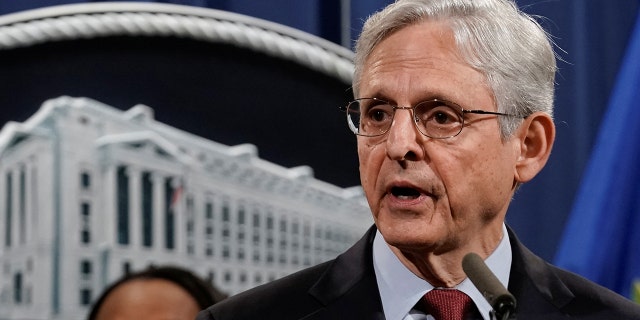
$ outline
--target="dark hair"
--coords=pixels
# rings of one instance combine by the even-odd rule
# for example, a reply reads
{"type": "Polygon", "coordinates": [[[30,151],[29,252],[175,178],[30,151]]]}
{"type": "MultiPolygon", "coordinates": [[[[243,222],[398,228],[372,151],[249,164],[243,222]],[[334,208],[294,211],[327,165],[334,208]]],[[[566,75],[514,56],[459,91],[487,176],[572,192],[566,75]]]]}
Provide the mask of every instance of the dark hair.
{"type": "Polygon", "coordinates": [[[189,293],[194,298],[201,309],[205,309],[210,306],[224,299],[227,295],[216,289],[210,282],[203,279],[190,271],[180,267],[172,266],[151,266],[142,271],[127,274],[112,284],[104,290],[98,299],[93,305],[87,319],[92,320],[96,319],[99,310],[102,305],[111,292],[121,285],[133,280],[148,279],[160,279],[169,281],[178,285],[189,293]]]}

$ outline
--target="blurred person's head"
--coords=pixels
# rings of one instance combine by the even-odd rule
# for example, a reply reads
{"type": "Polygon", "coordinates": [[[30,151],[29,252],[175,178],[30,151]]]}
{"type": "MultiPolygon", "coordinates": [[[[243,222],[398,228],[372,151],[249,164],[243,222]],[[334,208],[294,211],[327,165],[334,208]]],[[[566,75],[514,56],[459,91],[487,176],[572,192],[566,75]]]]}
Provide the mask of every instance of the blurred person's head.
{"type": "Polygon", "coordinates": [[[211,284],[188,270],[177,267],[165,266],[161,267],[151,267],[143,271],[129,274],[125,276],[108,287],[97,300],[88,316],[88,320],[141,320],[145,319],[168,320],[194,319],[199,311],[223,299],[224,295],[216,290],[211,284]]]}

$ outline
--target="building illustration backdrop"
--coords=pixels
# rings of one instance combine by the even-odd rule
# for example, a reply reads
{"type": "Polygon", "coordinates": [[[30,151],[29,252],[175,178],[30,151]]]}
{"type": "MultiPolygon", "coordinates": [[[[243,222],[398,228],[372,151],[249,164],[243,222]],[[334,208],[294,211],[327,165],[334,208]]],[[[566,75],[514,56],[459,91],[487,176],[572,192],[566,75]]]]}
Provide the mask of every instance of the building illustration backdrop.
{"type": "Polygon", "coordinates": [[[83,319],[92,302],[108,284],[130,271],[140,270],[150,265],[172,264],[186,267],[211,280],[216,287],[230,295],[332,258],[354,243],[372,223],[369,211],[359,188],[341,188],[314,178],[312,169],[308,167],[285,168],[258,158],[258,149],[250,144],[228,146],[196,136],[156,121],[151,107],[139,105],[123,111],[87,98],[60,97],[45,102],[38,112],[22,123],[7,122],[0,133],[0,319],[83,319]]]}

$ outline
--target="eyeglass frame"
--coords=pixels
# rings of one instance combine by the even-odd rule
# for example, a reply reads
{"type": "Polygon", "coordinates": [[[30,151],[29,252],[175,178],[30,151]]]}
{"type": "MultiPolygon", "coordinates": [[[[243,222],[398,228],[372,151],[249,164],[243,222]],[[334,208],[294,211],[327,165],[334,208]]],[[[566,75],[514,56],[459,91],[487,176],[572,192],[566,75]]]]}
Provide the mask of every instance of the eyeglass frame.
{"type": "Polygon", "coordinates": [[[382,136],[388,133],[392,126],[395,118],[396,110],[412,110],[413,123],[421,134],[432,139],[448,139],[457,136],[461,133],[464,126],[465,120],[464,114],[484,114],[502,116],[521,118],[524,119],[529,116],[522,116],[478,109],[465,109],[456,103],[446,100],[437,98],[421,101],[413,106],[404,107],[390,103],[389,101],[373,97],[368,98],[358,98],[351,101],[345,106],[340,107],[340,110],[346,113],[349,130],[358,136],[369,137],[377,137],[382,136]],[[418,120],[414,114],[417,107],[424,103],[430,103],[432,102],[440,102],[451,108],[455,111],[459,110],[458,116],[460,120],[460,128],[457,133],[449,136],[439,137],[433,137],[423,132],[418,125],[419,118],[418,120]],[[359,103],[363,100],[372,100],[384,103],[392,107],[393,112],[390,124],[388,128],[378,134],[361,134],[351,119],[349,112],[350,106],[355,103],[359,103]]]}

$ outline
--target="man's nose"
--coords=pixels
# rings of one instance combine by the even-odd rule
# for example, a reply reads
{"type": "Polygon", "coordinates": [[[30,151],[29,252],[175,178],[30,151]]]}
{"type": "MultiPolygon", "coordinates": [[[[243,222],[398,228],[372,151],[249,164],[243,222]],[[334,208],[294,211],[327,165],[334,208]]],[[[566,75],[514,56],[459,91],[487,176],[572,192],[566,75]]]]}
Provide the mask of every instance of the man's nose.
{"type": "Polygon", "coordinates": [[[416,161],[422,159],[424,155],[423,147],[421,143],[424,137],[418,130],[415,121],[413,110],[409,109],[396,109],[391,127],[389,129],[386,148],[388,157],[393,160],[405,160],[416,161]]]}

